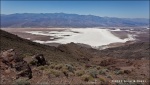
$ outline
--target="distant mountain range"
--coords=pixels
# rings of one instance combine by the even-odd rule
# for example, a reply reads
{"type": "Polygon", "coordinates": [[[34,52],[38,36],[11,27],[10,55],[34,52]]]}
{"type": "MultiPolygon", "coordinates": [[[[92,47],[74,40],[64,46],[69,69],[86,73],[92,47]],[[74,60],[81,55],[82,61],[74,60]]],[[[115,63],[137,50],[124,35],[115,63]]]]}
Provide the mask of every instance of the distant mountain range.
{"type": "Polygon", "coordinates": [[[127,26],[131,27],[142,26],[148,26],[149,24],[149,19],[141,18],[124,18],[106,17],[102,17],[91,15],[82,15],[74,14],[56,13],[21,13],[22,14],[18,13],[14,14],[10,14],[8,15],[1,14],[1,27],[121,27],[127,26]]]}

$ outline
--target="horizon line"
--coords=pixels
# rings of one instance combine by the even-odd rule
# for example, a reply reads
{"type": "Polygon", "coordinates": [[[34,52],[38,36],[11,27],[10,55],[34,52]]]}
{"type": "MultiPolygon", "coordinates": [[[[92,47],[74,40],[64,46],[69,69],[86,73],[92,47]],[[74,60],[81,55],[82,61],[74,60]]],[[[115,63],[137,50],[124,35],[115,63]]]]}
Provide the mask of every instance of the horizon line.
{"type": "Polygon", "coordinates": [[[65,14],[73,14],[78,15],[91,16],[103,17],[114,18],[122,18],[135,19],[150,19],[150,17],[147,18],[143,17],[132,18],[128,17],[115,17],[105,16],[101,16],[90,14],[83,14],[71,13],[57,12],[53,13],[15,13],[5,14],[1,14],[0,12],[0,15],[6,15],[19,14],[62,14],[60,13],[65,14]]]}

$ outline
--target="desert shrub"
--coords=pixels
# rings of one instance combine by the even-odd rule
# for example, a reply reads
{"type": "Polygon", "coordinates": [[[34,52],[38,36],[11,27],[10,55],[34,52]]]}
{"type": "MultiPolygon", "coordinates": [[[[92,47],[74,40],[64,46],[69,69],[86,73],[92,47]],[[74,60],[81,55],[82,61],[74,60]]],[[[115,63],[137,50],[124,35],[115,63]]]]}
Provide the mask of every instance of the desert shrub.
{"type": "Polygon", "coordinates": [[[69,72],[75,73],[74,72],[75,68],[72,66],[74,65],[66,64],[66,66],[69,72]]]}
{"type": "Polygon", "coordinates": [[[69,71],[68,76],[75,76],[75,74],[71,72],[70,73],[69,71]]]}
{"type": "Polygon", "coordinates": [[[100,70],[100,66],[95,67],[98,69],[96,70],[100,70]]]}
{"type": "Polygon", "coordinates": [[[41,70],[45,70],[48,69],[48,66],[46,65],[45,66],[41,66],[37,67],[41,70]]]}
{"type": "Polygon", "coordinates": [[[112,79],[112,77],[110,76],[108,76],[106,77],[112,79]]]}
{"type": "Polygon", "coordinates": [[[23,58],[28,57],[34,56],[30,53],[26,53],[22,54],[22,56],[23,58]]]}
{"type": "Polygon", "coordinates": [[[81,77],[82,80],[87,82],[93,80],[93,77],[89,75],[86,74],[82,76],[81,77]]]}
{"type": "Polygon", "coordinates": [[[22,79],[17,80],[14,84],[15,85],[29,85],[31,84],[27,81],[22,79]]]}
{"type": "Polygon", "coordinates": [[[105,82],[105,79],[100,77],[99,79],[101,82],[105,82]]]}
{"type": "Polygon", "coordinates": [[[49,83],[47,82],[40,82],[39,85],[49,85],[49,83]]]}
{"type": "Polygon", "coordinates": [[[56,69],[60,70],[63,66],[62,64],[59,64],[55,66],[55,70],[56,69]]]}
{"type": "Polygon", "coordinates": [[[77,77],[78,76],[81,76],[86,73],[85,72],[84,70],[79,70],[77,71],[76,72],[77,77]]]}
{"type": "Polygon", "coordinates": [[[52,69],[50,69],[49,72],[51,74],[56,75],[54,76],[59,77],[61,75],[61,71],[56,70],[52,69]]]}
{"type": "Polygon", "coordinates": [[[89,64],[85,64],[85,68],[90,68],[92,66],[89,64]]]}
{"type": "Polygon", "coordinates": [[[51,65],[50,68],[53,69],[56,67],[53,65],[51,65]]]}
{"type": "Polygon", "coordinates": [[[108,69],[106,68],[104,68],[103,71],[108,72],[108,69]]]}
{"type": "Polygon", "coordinates": [[[39,70],[44,70],[44,66],[41,66],[37,68],[41,69],[39,70]]]}
{"type": "Polygon", "coordinates": [[[55,67],[55,64],[53,62],[52,65],[51,63],[49,67],[52,69],[56,68],[55,67]]]}
{"type": "Polygon", "coordinates": [[[34,61],[29,62],[30,65],[37,65],[37,61],[33,60],[34,61]]]}
{"type": "Polygon", "coordinates": [[[97,76],[98,74],[96,69],[91,69],[90,68],[89,73],[93,78],[97,78],[97,76]]]}
{"type": "Polygon", "coordinates": [[[106,72],[109,70],[107,69],[101,69],[100,71],[99,69],[99,74],[102,75],[106,75],[106,72]]]}
{"type": "Polygon", "coordinates": [[[64,69],[62,69],[63,74],[68,78],[69,75],[68,72],[69,74],[68,70],[64,69]]]}
{"type": "Polygon", "coordinates": [[[118,75],[125,73],[121,70],[116,70],[115,73],[117,75],[118,75]]]}

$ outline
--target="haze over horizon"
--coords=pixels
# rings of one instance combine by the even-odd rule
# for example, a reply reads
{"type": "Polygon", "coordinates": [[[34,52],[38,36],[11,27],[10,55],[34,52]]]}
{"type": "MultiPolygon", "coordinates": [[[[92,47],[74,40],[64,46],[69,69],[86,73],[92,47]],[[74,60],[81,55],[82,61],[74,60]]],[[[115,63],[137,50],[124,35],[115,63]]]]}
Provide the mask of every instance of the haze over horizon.
{"type": "MultiPolygon", "coordinates": [[[[72,14],[74,13],[68,13],[60,12],[56,12],[54,13],[12,13],[15,14],[72,14]]],[[[74,15],[81,15],[85,16],[83,15],[87,16],[85,15],[89,16],[87,15],[93,16],[102,17],[115,18],[120,18],[122,17],[114,17],[104,16],[100,16],[89,14],[77,14],[75,12],[74,15]]],[[[126,18],[131,19],[148,19],[150,18],[145,18],[147,17],[143,18],[134,18],[136,17],[130,18],[126,17],[126,18]]],[[[4,15],[13,15],[11,14],[1,14],[4,15]]],[[[124,18],[122,18],[122,19],[123,19],[124,18]]]]}
{"type": "Polygon", "coordinates": [[[103,17],[110,17],[127,18],[149,18],[149,1],[1,1],[1,14],[6,14],[23,13],[64,13],[71,14],[88,15],[93,15],[103,17]]]}

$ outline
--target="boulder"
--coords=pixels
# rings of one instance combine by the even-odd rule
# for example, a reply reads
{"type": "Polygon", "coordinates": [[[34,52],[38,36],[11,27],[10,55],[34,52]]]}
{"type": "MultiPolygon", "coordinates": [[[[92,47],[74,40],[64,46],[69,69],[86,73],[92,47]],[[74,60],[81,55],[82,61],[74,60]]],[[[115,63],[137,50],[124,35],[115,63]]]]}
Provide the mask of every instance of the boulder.
{"type": "Polygon", "coordinates": [[[1,53],[1,58],[3,63],[10,67],[13,67],[13,63],[15,56],[16,58],[16,54],[14,50],[15,49],[9,49],[9,50],[2,52],[1,53]]]}
{"type": "Polygon", "coordinates": [[[34,65],[38,66],[45,65],[46,65],[47,62],[46,61],[43,54],[39,54],[32,57],[32,59],[31,64],[34,65]]]}
{"type": "Polygon", "coordinates": [[[21,77],[26,77],[30,79],[32,78],[32,71],[30,67],[27,63],[27,62],[22,59],[23,60],[17,59],[19,60],[16,60],[14,68],[15,68],[17,75],[17,79],[21,77]]]}
{"type": "Polygon", "coordinates": [[[125,75],[126,74],[130,74],[132,72],[129,70],[124,70],[125,75]]]}

